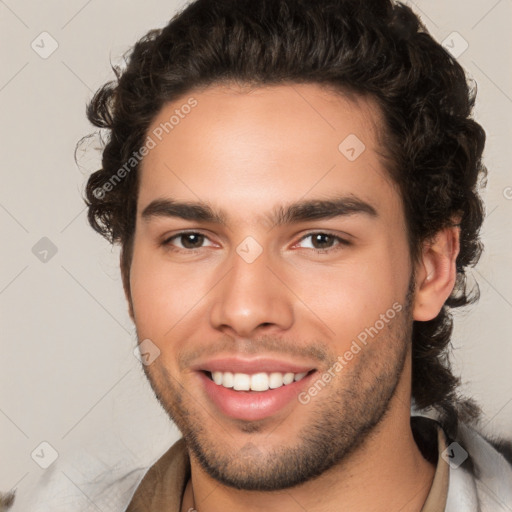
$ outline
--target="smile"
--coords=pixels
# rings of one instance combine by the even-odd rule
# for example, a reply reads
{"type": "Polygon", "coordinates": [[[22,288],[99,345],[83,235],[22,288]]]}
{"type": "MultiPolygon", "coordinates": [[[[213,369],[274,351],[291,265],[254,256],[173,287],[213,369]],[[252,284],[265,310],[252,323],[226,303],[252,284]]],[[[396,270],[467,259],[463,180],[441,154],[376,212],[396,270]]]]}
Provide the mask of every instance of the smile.
{"type": "Polygon", "coordinates": [[[266,419],[281,414],[285,411],[289,414],[291,408],[303,407],[298,399],[299,394],[307,387],[314,375],[318,373],[315,369],[297,372],[259,371],[252,373],[247,373],[239,371],[226,371],[218,369],[197,371],[196,374],[200,380],[207,400],[214,408],[217,413],[232,419],[246,421],[254,421],[266,419]]]}
{"type": "Polygon", "coordinates": [[[301,380],[306,376],[308,372],[295,373],[289,372],[286,373],[276,372],[269,373],[263,372],[252,374],[215,371],[207,374],[213,382],[219,386],[232,389],[236,391],[255,391],[262,392],[282,387],[301,380]]]}

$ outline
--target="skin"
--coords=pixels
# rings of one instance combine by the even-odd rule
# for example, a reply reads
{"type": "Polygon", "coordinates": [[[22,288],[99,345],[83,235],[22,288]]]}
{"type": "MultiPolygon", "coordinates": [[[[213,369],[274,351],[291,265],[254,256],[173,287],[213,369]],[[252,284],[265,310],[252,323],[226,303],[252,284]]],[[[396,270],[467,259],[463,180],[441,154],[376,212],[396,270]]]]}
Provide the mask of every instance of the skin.
{"type": "Polygon", "coordinates": [[[413,439],[410,427],[411,373],[410,334],[413,320],[428,320],[436,316],[454,286],[458,240],[457,227],[444,230],[424,246],[418,261],[411,262],[400,195],[385,170],[378,134],[383,124],[377,107],[370,99],[345,97],[314,84],[255,88],[212,86],[166,105],[155,119],[148,134],[193,95],[198,104],[142,161],[133,254],[126,290],[139,340],[151,339],[162,353],[152,364],[144,368],[156,394],[187,440],[191,459],[191,478],[186,487],[182,511],[194,507],[202,512],[237,510],[296,511],[392,510],[419,511],[430,489],[435,468],[423,458],[413,439]],[[241,421],[223,415],[204,393],[193,367],[205,355],[264,355],[308,365],[323,373],[350,348],[352,341],[397,302],[403,309],[306,405],[294,400],[276,414],[259,421],[241,421]],[[306,199],[327,199],[342,195],[358,198],[374,207],[376,216],[361,213],[276,226],[266,217],[275,207],[306,199]],[[206,203],[225,214],[225,224],[158,215],[145,217],[141,214],[154,200],[165,199],[206,203]],[[353,133],[365,144],[366,150],[352,162],[338,150],[339,143],[353,133]],[[262,253],[250,264],[235,249],[249,235],[258,243],[262,253]],[[293,473],[296,483],[276,490],[250,491],[250,484],[274,481],[293,473]],[[308,467],[319,459],[327,461],[314,478],[293,470],[302,462],[308,467]],[[168,239],[186,229],[206,236],[189,249],[191,238],[168,239]],[[314,237],[302,238],[320,232],[342,237],[349,245],[328,237],[315,244],[314,237]],[[416,291],[407,301],[411,284],[416,291]]]}

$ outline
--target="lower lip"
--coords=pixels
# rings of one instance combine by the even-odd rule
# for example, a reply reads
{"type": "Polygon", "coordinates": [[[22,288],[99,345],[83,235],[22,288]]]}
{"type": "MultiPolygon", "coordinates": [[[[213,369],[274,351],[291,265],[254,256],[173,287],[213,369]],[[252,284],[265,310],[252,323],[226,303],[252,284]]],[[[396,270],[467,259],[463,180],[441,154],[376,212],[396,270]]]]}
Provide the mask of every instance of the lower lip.
{"type": "Polygon", "coordinates": [[[277,413],[294,400],[298,402],[297,396],[316,372],[313,372],[302,379],[275,389],[270,389],[266,391],[236,391],[230,388],[215,384],[203,371],[198,373],[203,382],[204,387],[207,394],[216,407],[225,415],[235,419],[250,421],[262,420],[277,413]]]}

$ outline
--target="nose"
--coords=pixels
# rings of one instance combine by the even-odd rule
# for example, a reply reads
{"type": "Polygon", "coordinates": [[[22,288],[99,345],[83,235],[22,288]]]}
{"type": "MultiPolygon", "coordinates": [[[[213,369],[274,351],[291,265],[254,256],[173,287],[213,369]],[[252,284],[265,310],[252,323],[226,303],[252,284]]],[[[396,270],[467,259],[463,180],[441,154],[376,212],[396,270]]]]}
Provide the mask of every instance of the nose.
{"type": "Polygon", "coordinates": [[[214,303],[210,311],[210,321],[215,328],[229,334],[246,338],[260,334],[267,334],[289,329],[293,324],[294,319],[293,302],[293,294],[286,284],[286,279],[280,273],[276,265],[272,265],[265,249],[254,261],[248,262],[235,251],[230,258],[230,269],[226,276],[215,288],[212,297],[214,303]]]}

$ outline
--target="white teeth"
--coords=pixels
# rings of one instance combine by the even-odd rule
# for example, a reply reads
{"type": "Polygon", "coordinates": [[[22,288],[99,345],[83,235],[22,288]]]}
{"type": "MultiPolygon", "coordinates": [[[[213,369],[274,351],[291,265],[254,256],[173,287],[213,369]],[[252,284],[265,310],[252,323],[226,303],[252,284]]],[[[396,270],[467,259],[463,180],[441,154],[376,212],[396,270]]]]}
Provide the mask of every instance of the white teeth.
{"type": "Polygon", "coordinates": [[[230,388],[234,387],[234,375],[230,372],[224,372],[226,373],[218,372],[221,373],[222,379],[221,383],[219,383],[225,387],[230,388]]]}
{"type": "Polygon", "coordinates": [[[269,389],[268,387],[269,379],[268,375],[265,373],[256,373],[258,374],[253,374],[251,377],[251,390],[256,391],[265,391],[269,389]]]}
{"type": "Polygon", "coordinates": [[[283,383],[286,385],[292,383],[294,380],[295,375],[292,373],[286,373],[283,377],[283,383]]]}
{"type": "Polygon", "coordinates": [[[251,382],[251,378],[248,374],[236,373],[234,375],[234,381],[233,388],[236,390],[243,390],[247,391],[250,390],[251,382]]]}
{"type": "Polygon", "coordinates": [[[228,388],[232,388],[238,391],[266,391],[270,389],[275,389],[302,379],[307,375],[307,372],[299,373],[295,374],[290,372],[284,374],[277,372],[268,373],[262,372],[250,375],[249,374],[215,371],[211,373],[213,382],[218,385],[228,388]]]}
{"type": "Polygon", "coordinates": [[[283,375],[280,373],[274,372],[276,373],[271,373],[269,379],[269,387],[270,389],[274,389],[280,387],[284,385],[283,380],[283,375]]]}

